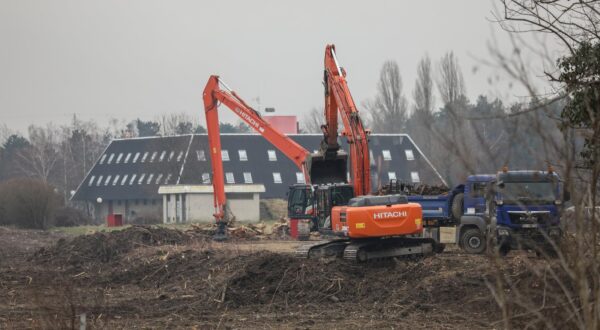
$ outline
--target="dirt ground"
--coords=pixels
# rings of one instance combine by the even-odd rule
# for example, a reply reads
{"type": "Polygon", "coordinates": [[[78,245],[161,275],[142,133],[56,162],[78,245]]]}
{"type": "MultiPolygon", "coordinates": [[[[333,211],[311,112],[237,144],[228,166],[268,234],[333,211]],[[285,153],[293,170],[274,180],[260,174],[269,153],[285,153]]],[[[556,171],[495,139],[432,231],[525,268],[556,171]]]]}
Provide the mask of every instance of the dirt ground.
{"type": "MultiPolygon", "coordinates": [[[[297,259],[291,254],[299,242],[287,240],[215,242],[200,234],[158,227],[132,227],[122,231],[69,237],[64,234],[0,228],[0,328],[62,328],[79,327],[79,316],[85,312],[88,328],[294,328],[366,328],[469,329],[501,327],[499,311],[487,287],[490,273],[484,256],[465,255],[453,249],[442,254],[418,260],[392,260],[378,263],[356,264],[340,260],[297,259]]],[[[507,263],[507,267],[518,267],[519,259],[529,257],[516,253],[507,263]]]]}

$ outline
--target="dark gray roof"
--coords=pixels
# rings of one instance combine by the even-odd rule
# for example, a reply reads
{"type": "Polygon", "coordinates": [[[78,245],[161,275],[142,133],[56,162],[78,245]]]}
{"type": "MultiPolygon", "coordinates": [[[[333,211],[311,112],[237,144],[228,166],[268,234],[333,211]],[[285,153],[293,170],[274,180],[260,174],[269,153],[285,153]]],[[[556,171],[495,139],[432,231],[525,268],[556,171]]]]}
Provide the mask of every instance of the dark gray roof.
{"type": "MultiPolygon", "coordinates": [[[[158,186],[166,184],[210,184],[211,170],[207,134],[197,134],[180,136],[122,139],[113,140],[109,145],[77,189],[73,199],[93,201],[100,197],[106,200],[131,199],[159,199],[158,186]]],[[[257,134],[221,134],[222,148],[229,156],[229,160],[224,160],[224,172],[238,184],[251,183],[265,185],[266,191],[261,198],[284,198],[289,185],[297,183],[299,171],[293,163],[261,136],[257,134]],[[281,183],[275,182],[278,173],[281,178],[281,183]],[[275,158],[270,158],[269,154],[275,152],[275,158]],[[247,181],[249,172],[252,182],[247,181]]],[[[421,183],[440,184],[444,181],[410,138],[404,134],[372,134],[370,138],[371,162],[374,190],[381,184],[385,184],[394,174],[398,180],[412,182],[418,178],[421,183]]],[[[322,138],[320,134],[289,135],[297,142],[311,152],[317,149],[322,138]]],[[[344,139],[340,139],[341,148],[348,149],[344,139]]]]}

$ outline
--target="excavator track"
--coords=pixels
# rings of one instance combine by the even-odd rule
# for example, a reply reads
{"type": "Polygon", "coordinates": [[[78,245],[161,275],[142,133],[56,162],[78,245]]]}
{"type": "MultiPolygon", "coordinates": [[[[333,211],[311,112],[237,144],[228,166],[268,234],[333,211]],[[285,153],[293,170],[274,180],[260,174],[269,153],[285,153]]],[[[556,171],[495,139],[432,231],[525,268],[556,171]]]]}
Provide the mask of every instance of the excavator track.
{"type": "Polygon", "coordinates": [[[295,252],[295,257],[304,259],[311,258],[334,257],[342,257],[344,249],[350,243],[350,239],[336,239],[334,240],[325,240],[316,242],[309,244],[305,244],[299,247],[295,252]]]}
{"type": "Polygon", "coordinates": [[[426,256],[434,253],[435,241],[428,238],[416,238],[396,237],[398,238],[376,239],[364,239],[358,240],[342,239],[316,242],[300,246],[296,251],[296,257],[301,258],[312,258],[335,257],[342,258],[349,261],[356,262],[366,262],[397,257],[414,256],[426,256]]]}
{"type": "Polygon", "coordinates": [[[432,239],[424,238],[411,238],[402,237],[398,238],[378,239],[355,240],[344,249],[343,259],[356,262],[366,262],[397,257],[414,256],[425,256],[433,254],[435,243],[432,239]]]}

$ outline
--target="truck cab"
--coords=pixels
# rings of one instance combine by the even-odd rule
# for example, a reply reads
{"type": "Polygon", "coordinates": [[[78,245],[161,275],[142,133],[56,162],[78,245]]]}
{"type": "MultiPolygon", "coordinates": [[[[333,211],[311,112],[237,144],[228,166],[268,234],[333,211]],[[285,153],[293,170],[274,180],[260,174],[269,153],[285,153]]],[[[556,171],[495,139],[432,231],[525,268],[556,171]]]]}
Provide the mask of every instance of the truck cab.
{"type": "Polygon", "coordinates": [[[503,255],[514,249],[530,249],[552,251],[552,241],[557,242],[562,235],[560,224],[560,211],[563,200],[561,193],[561,185],[559,176],[553,171],[537,171],[533,170],[511,171],[505,169],[493,176],[473,176],[465,186],[464,199],[464,213],[458,222],[457,235],[458,244],[468,253],[482,253],[486,248],[488,242],[493,243],[495,248],[503,255]]]}
{"type": "Polygon", "coordinates": [[[507,252],[511,249],[522,248],[536,248],[543,245],[546,249],[550,248],[550,240],[557,242],[563,234],[560,225],[560,211],[563,201],[560,177],[553,171],[504,171],[498,173],[490,194],[489,213],[491,220],[490,234],[494,235],[501,253],[507,252]]]}

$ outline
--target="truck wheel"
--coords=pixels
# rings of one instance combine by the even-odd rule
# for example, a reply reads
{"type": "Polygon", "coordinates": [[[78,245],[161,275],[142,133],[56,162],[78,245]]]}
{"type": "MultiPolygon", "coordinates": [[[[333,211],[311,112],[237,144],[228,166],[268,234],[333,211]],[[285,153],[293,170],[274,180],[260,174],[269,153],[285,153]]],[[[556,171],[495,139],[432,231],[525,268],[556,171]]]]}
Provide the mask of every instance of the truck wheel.
{"type": "Polygon", "coordinates": [[[486,240],[484,236],[479,229],[472,228],[465,231],[461,237],[461,245],[464,251],[470,254],[479,254],[483,253],[486,249],[486,240]]]}
{"type": "Polygon", "coordinates": [[[463,192],[455,195],[452,201],[451,208],[451,213],[453,217],[455,220],[459,220],[461,217],[463,213],[464,196],[463,192]]]}

